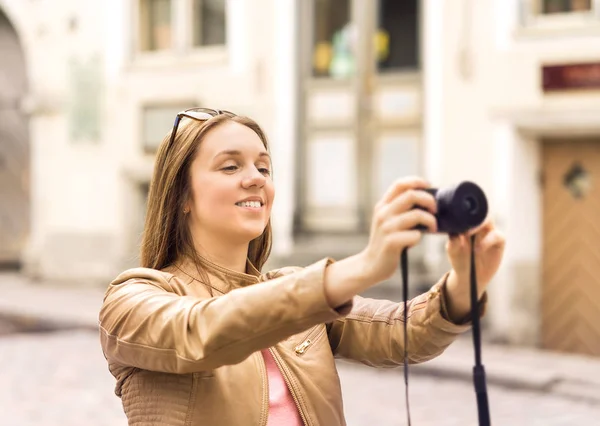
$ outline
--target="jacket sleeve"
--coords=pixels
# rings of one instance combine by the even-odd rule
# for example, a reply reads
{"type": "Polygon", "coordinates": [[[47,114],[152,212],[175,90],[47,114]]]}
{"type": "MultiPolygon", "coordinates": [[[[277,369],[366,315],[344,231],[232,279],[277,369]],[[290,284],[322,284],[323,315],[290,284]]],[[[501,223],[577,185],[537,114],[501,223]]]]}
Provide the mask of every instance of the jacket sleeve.
{"type": "MultiPolygon", "coordinates": [[[[334,355],[357,361],[367,365],[378,367],[393,367],[403,363],[404,357],[404,304],[383,300],[369,299],[355,296],[352,310],[343,318],[339,318],[328,325],[328,336],[334,355]]],[[[470,328],[470,318],[468,317],[460,324],[449,322],[445,300],[445,286],[448,273],[427,292],[407,302],[408,314],[407,335],[408,349],[408,360],[411,364],[425,362],[439,355],[462,333],[470,328]]],[[[480,316],[484,314],[488,294],[484,294],[479,303],[480,316]]]]}
{"type": "Polygon", "coordinates": [[[112,282],[106,293],[99,317],[101,346],[108,362],[149,370],[173,373],[189,373],[213,369],[223,365],[239,363],[256,351],[269,347],[290,336],[318,324],[333,321],[351,310],[351,302],[335,310],[330,308],[325,297],[323,283],[324,270],[330,263],[331,259],[325,259],[302,270],[264,282],[234,290],[224,295],[204,299],[175,294],[170,284],[173,277],[160,271],[144,268],[135,268],[134,272],[112,282]]]}

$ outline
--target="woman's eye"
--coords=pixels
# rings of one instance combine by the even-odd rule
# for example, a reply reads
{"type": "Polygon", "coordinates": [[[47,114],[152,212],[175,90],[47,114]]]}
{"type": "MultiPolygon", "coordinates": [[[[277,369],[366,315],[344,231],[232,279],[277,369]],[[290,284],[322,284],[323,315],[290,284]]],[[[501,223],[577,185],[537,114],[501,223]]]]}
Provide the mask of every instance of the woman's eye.
{"type": "Polygon", "coordinates": [[[236,167],[238,166],[232,165],[230,166],[229,166],[222,168],[222,170],[227,171],[234,171],[238,168],[236,167]]]}
{"type": "Polygon", "coordinates": [[[271,174],[270,170],[267,168],[259,168],[259,170],[262,174],[269,175],[271,174]]]}

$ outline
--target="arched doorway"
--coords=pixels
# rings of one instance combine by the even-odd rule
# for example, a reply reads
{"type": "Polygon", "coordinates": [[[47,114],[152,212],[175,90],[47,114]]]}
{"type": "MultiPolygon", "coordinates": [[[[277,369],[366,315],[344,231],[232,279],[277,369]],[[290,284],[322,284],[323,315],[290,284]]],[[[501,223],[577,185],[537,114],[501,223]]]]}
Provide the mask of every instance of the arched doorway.
{"type": "Polygon", "coordinates": [[[0,268],[19,267],[29,231],[30,216],[29,185],[29,140],[27,118],[19,106],[27,90],[27,77],[24,54],[16,31],[4,12],[0,8],[0,53],[2,57],[0,64],[0,251],[0,268]]]}

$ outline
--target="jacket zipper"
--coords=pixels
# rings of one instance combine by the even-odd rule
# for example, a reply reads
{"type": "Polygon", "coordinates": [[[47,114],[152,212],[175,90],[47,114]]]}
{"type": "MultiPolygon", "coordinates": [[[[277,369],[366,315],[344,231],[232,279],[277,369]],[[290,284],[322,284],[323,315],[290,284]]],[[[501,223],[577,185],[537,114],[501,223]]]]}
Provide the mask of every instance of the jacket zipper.
{"type": "Polygon", "coordinates": [[[291,394],[305,426],[310,426],[308,419],[303,408],[300,403],[298,398],[299,390],[291,380],[292,374],[275,348],[269,348],[269,350],[272,354],[279,369],[282,373],[282,375],[291,394]]]}
{"type": "Polygon", "coordinates": [[[321,336],[321,334],[325,332],[325,327],[317,326],[314,330],[310,331],[307,336],[303,339],[301,343],[297,345],[294,349],[297,355],[303,355],[308,349],[312,344],[314,342],[321,336]]]}
{"type": "Polygon", "coordinates": [[[259,351],[258,353],[260,360],[261,373],[264,385],[263,387],[263,392],[261,417],[260,426],[266,426],[268,422],[269,398],[269,389],[268,376],[264,359],[261,353],[259,351]]]}

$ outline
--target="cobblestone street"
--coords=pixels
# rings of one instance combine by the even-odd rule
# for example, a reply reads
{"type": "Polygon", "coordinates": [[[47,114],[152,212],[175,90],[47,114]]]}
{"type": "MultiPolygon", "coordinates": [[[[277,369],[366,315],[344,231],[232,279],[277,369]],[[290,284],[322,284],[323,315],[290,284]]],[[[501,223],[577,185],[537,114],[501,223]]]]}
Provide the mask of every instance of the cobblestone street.
{"type": "MultiPolygon", "coordinates": [[[[119,401],[113,393],[114,380],[108,371],[95,333],[87,331],[65,331],[45,334],[8,334],[0,337],[0,418],[1,426],[90,426],[127,425],[119,401]]],[[[402,369],[381,371],[341,361],[339,367],[344,393],[348,426],[380,426],[405,425],[404,389],[402,369]]],[[[600,425],[600,406],[550,395],[490,387],[489,394],[493,425],[553,426],[558,425],[600,425]]],[[[477,425],[476,405],[471,384],[463,381],[444,380],[418,375],[411,375],[410,390],[412,420],[415,426],[441,425],[446,426],[477,425]]]]}

